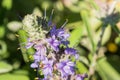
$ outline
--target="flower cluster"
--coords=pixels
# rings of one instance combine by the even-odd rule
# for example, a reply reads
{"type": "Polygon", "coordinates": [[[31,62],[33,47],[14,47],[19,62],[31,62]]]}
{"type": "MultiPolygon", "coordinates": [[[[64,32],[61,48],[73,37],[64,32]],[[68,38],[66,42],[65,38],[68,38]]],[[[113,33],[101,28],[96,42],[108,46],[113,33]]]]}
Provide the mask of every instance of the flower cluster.
{"type": "Polygon", "coordinates": [[[52,13],[48,22],[45,17],[40,17],[33,14],[30,15],[26,15],[24,19],[23,20],[23,29],[27,32],[28,36],[28,38],[26,46],[27,49],[31,48],[31,47],[35,49],[35,52],[33,56],[34,60],[32,64],[31,63],[31,68],[37,68],[35,69],[39,70],[40,74],[42,73],[44,76],[44,78],[40,78],[38,75],[39,79],[40,80],[54,80],[52,79],[61,80],[68,80],[73,76],[77,76],[72,80],[76,79],[79,80],[83,80],[84,78],[85,77],[81,77],[79,73],[79,75],[76,75],[75,71],[75,67],[76,63],[75,62],[78,58],[79,60],[79,55],[78,55],[76,50],[73,48],[69,47],[69,43],[68,39],[70,35],[69,34],[67,31],[65,31],[64,27],[66,23],[66,21],[61,27],[61,28],[56,29],[56,25],[53,25],[53,23],[51,23],[52,13]],[[74,61],[70,60],[74,58],[75,59],[74,61]]]}

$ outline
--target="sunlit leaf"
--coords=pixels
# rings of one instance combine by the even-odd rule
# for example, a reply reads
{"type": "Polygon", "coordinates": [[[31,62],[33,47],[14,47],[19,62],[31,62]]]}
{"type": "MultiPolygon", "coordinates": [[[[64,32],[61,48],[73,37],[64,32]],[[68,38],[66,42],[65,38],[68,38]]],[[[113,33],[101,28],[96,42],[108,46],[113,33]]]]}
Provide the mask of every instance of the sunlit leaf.
{"type": "Polygon", "coordinates": [[[2,7],[3,7],[9,10],[12,8],[12,0],[2,0],[2,7]]]}
{"type": "Polygon", "coordinates": [[[22,26],[22,23],[17,21],[12,21],[7,24],[8,29],[14,32],[18,31],[22,26]]]}
{"type": "MultiPolygon", "coordinates": [[[[83,25],[81,25],[81,23],[79,22],[75,24],[73,26],[75,25],[76,26],[78,27],[76,28],[70,33],[70,38],[69,37],[70,45],[68,46],[73,47],[76,46],[80,42],[80,40],[83,34],[82,34],[83,33],[83,29],[84,29],[83,25]]],[[[71,25],[72,26],[72,25],[71,25]]]]}
{"type": "MultiPolygon", "coordinates": [[[[0,61],[0,73],[5,73],[11,71],[13,68],[11,65],[4,61],[0,61]]],[[[0,77],[0,79],[1,79],[1,78],[0,77]]]]}
{"type": "Polygon", "coordinates": [[[76,62],[76,66],[78,70],[77,72],[84,73],[88,72],[88,70],[84,64],[78,61],[76,62]]]}
{"type": "Polygon", "coordinates": [[[22,75],[12,74],[2,74],[1,76],[0,74],[0,79],[3,80],[9,80],[7,79],[12,80],[31,80],[27,77],[29,76],[22,75]]]}
{"type": "MultiPolygon", "coordinates": [[[[111,26],[109,24],[105,29],[104,33],[101,34],[103,34],[102,41],[101,45],[103,45],[110,39],[111,33],[111,26]]],[[[102,31],[101,27],[96,33],[94,37],[94,42],[97,44],[100,38],[100,35],[102,31]]]]}

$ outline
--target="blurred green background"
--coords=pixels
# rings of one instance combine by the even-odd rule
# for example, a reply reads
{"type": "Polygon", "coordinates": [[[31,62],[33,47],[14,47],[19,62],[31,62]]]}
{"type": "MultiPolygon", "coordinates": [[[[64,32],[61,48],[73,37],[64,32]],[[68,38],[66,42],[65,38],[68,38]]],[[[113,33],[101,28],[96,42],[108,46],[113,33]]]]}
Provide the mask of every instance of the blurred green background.
{"type": "Polygon", "coordinates": [[[22,28],[22,24],[21,22],[23,17],[27,14],[31,14],[33,13],[40,16],[44,15],[45,7],[47,12],[47,17],[48,19],[50,15],[53,8],[54,10],[53,19],[53,23],[57,24],[57,27],[60,27],[65,21],[67,19],[69,20],[65,28],[70,32],[71,37],[69,38],[70,42],[70,46],[73,47],[78,50],[78,52],[80,55],[80,61],[77,62],[77,65],[78,69],[77,73],[82,73],[80,74],[86,73],[90,76],[84,80],[120,80],[120,49],[119,51],[120,45],[120,17],[119,13],[120,9],[120,2],[117,2],[117,4],[115,4],[115,12],[109,15],[106,15],[107,11],[114,1],[115,0],[0,0],[0,80],[34,80],[35,76],[36,76],[36,72],[29,66],[31,62],[29,62],[30,55],[33,54],[30,50],[26,53],[26,52],[23,47],[22,53],[20,49],[20,46],[25,42],[26,38],[26,34],[21,30],[22,28]],[[97,53],[97,60],[95,54],[95,53],[97,49],[99,40],[100,40],[100,37],[101,31],[103,36],[101,40],[101,46],[99,46],[99,50],[97,53]]]}

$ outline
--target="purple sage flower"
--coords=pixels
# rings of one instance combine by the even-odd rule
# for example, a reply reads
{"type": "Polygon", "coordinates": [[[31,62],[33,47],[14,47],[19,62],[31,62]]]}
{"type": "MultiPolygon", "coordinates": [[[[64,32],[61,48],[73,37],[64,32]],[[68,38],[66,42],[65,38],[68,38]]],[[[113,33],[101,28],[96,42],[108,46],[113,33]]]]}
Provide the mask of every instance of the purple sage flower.
{"type": "Polygon", "coordinates": [[[51,30],[50,31],[50,35],[53,36],[53,35],[57,37],[63,41],[65,41],[69,38],[70,34],[66,33],[64,29],[63,28],[57,29],[56,30],[56,26],[53,26],[51,30]]]}
{"type": "Polygon", "coordinates": [[[39,61],[38,62],[45,59],[46,54],[47,50],[46,52],[46,47],[45,46],[40,44],[37,44],[33,47],[36,49],[36,53],[33,55],[35,61],[39,61]]]}
{"type": "Polygon", "coordinates": [[[39,62],[45,59],[45,55],[44,54],[40,54],[39,51],[37,52],[33,55],[35,61],[39,62]]]}
{"type": "Polygon", "coordinates": [[[62,78],[67,77],[69,75],[73,75],[75,72],[74,68],[75,70],[74,66],[75,68],[75,63],[72,62],[68,60],[65,61],[61,61],[61,62],[57,64],[58,71],[60,71],[62,78]]]}
{"type": "Polygon", "coordinates": [[[57,35],[56,26],[54,25],[50,31],[50,36],[56,36],[57,35]]]}
{"type": "Polygon", "coordinates": [[[46,11],[44,17],[40,17],[36,15],[33,14],[25,16],[25,18],[23,20],[23,24],[24,24],[23,28],[28,34],[28,41],[26,45],[26,49],[29,49],[31,46],[35,51],[35,52],[32,56],[34,59],[33,63],[29,66],[31,66],[31,68],[36,68],[37,70],[37,72],[41,71],[44,76],[44,78],[39,77],[40,74],[38,73],[37,76],[40,80],[54,80],[52,79],[60,80],[60,79],[64,80],[68,80],[69,76],[73,76],[73,78],[77,78],[74,80],[82,80],[86,77],[83,75],[79,75],[81,74],[76,75],[75,70],[75,65],[76,59],[80,58],[79,57],[79,53],[78,55],[77,52],[74,48],[69,48],[69,43],[68,39],[70,35],[69,32],[68,34],[64,28],[68,20],[60,27],[62,28],[57,28],[57,26],[52,23],[52,19],[53,11],[52,9],[51,15],[49,21],[47,21],[46,16],[46,11]],[[71,57],[75,57],[74,62],[72,62],[71,57]],[[32,23],[29,23],[30,22],[32,23]]]}
{"type": "Polygon", "coordinates": [[[55,37],[56,36],[52,36],[52,38],[48,38],[47,40],[49,44],[52,48],[53,50],[58,51],[59,51],[59,48],[58,47],[60,43],[55,37]]]}
{"type": "Polygon", "coordinates": [[[46,54],[46,48],[43,44],[39,43],[35,45],[34,48],[38,51],[39,51],[40,54],[46,54]]]}
{"type": "Polygon", "coordinates": [[[65,45],[67,47],[68,47],[69,41],[67,40],[65,41],[61,41],[61,43],[65,45]]]}
{"type": "Polygon", "coordinates": [[[69,54],[74,56],[77,61],[79,58],[79,54],[76,53],[78,52],[74,49],[72,48],[66,48],[64,52],[66,53],[64,54],[69,54]]]}
{"type": "Polygon", "coordinates": [[[60,28],[61,29],[57,29],[57,37],[61,38],[60,39],[65,41],[66,40],[69,38],[70,34],[66,33],[64,29],[60,28]]]}
{"type": "Polygon", "coordinates": [[[48,60],[46,57],[46,59],[42,61],[43,66],[42,70],[45,77],[46,78],[48,76],[52,76],[53,68],[53,60],[48,60]]]}

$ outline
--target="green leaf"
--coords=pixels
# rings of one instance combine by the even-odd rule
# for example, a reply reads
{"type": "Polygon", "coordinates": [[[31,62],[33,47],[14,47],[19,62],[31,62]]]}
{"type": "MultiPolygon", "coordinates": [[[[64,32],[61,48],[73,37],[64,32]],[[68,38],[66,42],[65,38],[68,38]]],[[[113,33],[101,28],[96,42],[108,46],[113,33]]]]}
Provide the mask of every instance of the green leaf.
{"type": "Polygon", "coordinates": [[[0,38],[3,38],[5,34],[5,27],[4,26],[0,26],[0,38]]]}
{"type": "MultiPolygon", "coordinates": [[[[101,43],[101,45],[104,45],[106,43],[108,43],[106,42],[110,39],[111,33],[111,26],[109,24],[105,29],[105,31],[104,31],[101,43]]],[[[102,27],[100,27],[100,28],[96,33],[95,31],[94,39],[94,43],[97,44],[100,38],[101,33],[102,31],[102,27]]]]}
{"type": "Polygon", "coordinates": [[[12,0],[2,0],[2,7],[7,8],[5,9],[10,10],[12,7],[12,0]]]}
{"type": "Polygon", "coordinates": [[[27,77],[29,76],[22,75],[10,74],[2,74],[1,76],[0,74],[0,79],[3,80],[31,80],[27,77]]]}
{"type": "Polygon", "coordinates": [[[88,70],[84,64],[78,61],[77,60],[76,65],[78,69],[78,72],[83,73],[89,72],[88,71],[88,70]]]}
{"type": "Polygon", "coordinates": [[[111,33],[111,27],[112,26],[108,25],[105,30],[103,36],[101,45],[102,44],[103,45],[110,39],[111,33]]]}
{"type": "Polygon", "coordinates": [[[119,36],[115,38],[115,43],[119,45],[120,45],[120,36],[119,36]]]}
{"type": "MultiPolygon", "coordinates": [[[[74,23],[76,24],[70,24],[77,27],[70,33],[70,39],[69,37],[70,45],[68,46],[72,47],[76,46],[79,42],[82,36],[82,34],[84,30],[82,29],[84,29],[83,25],[79,22],[74,23]]],[[[70,25],[69,24],[69,26],[70,26],[70,25]]]]}
{"type": "Polygon", "coordinates": [[[1,46],[0,51],[0,58],[4,58],[8,57],[7,46],[5,42],[4,41],[0,40],[0,48],[1,46]]]}
{"type": "MultiPolygon", "coordinates": [[[[13,68],[11,65],[4,61],[0,61],[0,73],[5,73],[11,71],[13,68]]],[[[0,79],[1,79],[1,78],[0,77],[0,79]]]]}
{"type": "Polygon", "coordinates": [[[18,31],[22,26],[22,23],[17,21],[12,21],[7,24],[8,29],[14,32],[18,31]]]}
{"type": "Polygon", "coordinates": [[[26,70],[19,70],[21,69],[17,70],[13,72],[14,74],[23,75],[28,75],[28,71],[26,70]]]}
{"type": "Polygon", "coordinates": [[[100,60],[99,59],[97,66],[97,70],[99,74],[100,74],[103,79],[104,80],[120,80],[120,74],[111,66],[113,65],[111,65],[107,62],[105,58],[104,58],[100,60]]]}

